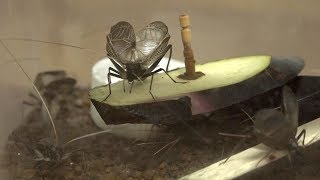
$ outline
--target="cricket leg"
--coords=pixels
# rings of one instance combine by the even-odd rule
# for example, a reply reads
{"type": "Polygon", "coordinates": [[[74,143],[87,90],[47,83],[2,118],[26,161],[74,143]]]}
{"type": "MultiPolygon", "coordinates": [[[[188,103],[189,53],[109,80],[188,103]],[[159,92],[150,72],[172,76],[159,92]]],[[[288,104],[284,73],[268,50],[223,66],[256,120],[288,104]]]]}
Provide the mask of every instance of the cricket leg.
{"type": "Polygon", "coordinates": [[[157,70],[143,76],[145,78],[149,76],[151,76],[151,80],[150,85],[149,92],[153,98],[155,100],[156,100],[154,96],[151,91],[152,90],[153,78],[154,74],[155,74],[161,71],[164,71],[173,82],[178,83],[188,83],[186,82],[178,82],[173,79],[163,68],[159,68],[161,69],[157,69],[157,70]]]}
{"type": "Polygon", "coordinates": [[[129,93],[131,93],[134,82],[133,80],[130,87],[130,89],[129,93]]]}
{"type": "Polygon", "coordinates": [[[101,101],[104,101],[108,99],[108,98],[111,94],[111,76],[117,77],[123,79],[119,74],[112,73],[111,71],[113,71],[117,73],[118,71],[117,72],[114,68],[110,67],[109,66],[108,79],[108,83],[109,93],[106,98],[105,98],[101,101]]]}
{"type": "Polygon", "coordinates": [[[157,69],[158,70],[152,72],[148,74],[146,74],[142,77],[144,78],[148,78],[146,77],[151,76],[151,80],[150,85],[149,92],[155,101],[157,100],[155,98],[151,91],[152,90],[153,78],[154,74],[155,74],[161,71],[164,71],[169,78],[175,83],[188,83],[186,82],[179,82],[174,80],[163,68],[161,68],[157,69]]]}
{"type": "Polygon", "coordinates": [[[172,52],[172,45],[170,44],[168,45],[169,49],[169,55],[167,64],[166,69],[167,73],[168,72],[169,66],[171,60],[172,52]]]}
{"type": "Polygon", "coordinates": [[[125,94],[125,79],[123,79],[123,88],[125,94]]]}
{"type": "Polygon", "coordinates": [[[264,157],[260,159],[256,165],[257,168],[258,166],[263,160],[271,155],[274,151],[274,149],[270,149],[272,150],[269,150],[265,156],[262,156],[264,157]]]}
{"type": "Polygon", "coordinates": [[[168,72],[163,69],[164,68],[160,68],[156,70],[149,74],[154,74],[159,72],[162,71],[175,83],[188,83],[186,81],[182,81],[184,82],[174,80],[168,73],[168,72]]]}
{"type": "Polygon", "coordinates": [[[303,147],[305,145],[305,141],[306,131],[304,128],[297,137],[296,140],[299,141],[299,140],[303,135],[302,143],[303,147]]]}
{"type": "Polygon", "coordinates": [[[154,74],[151,75],[151,80],[149,90],[150,95],[151,95],[154,100],[155,102],[156,100],[153,94],[152,93],[152,87],[154,74]]]}
{"type": "MultiPolygon", "coordinates": [[[[152,92],[152,88],[153,82],[154,74],[158,72],[155,72],[157,71],[151,73],[151,80],[149,90],[150,95],[151,95],[154,100],[155,101],[156,101],[155,97],[152,92]]],[[[171,77],[170,78],[174,81],[171,77]]]]}
{"type": "Polygon", "coordinates": [[[241,148],[241,147],[247,138],[250,138],[250,136],[246,135],[239,135],[231,134],[223,133],[219,133],[219,135],[227,136],[240,137],[242,138],[231,151],[225,160],[218,165],[220,165],[225,164],[230,158],[234,153],[236,151],[240,148],[241,148]]]}

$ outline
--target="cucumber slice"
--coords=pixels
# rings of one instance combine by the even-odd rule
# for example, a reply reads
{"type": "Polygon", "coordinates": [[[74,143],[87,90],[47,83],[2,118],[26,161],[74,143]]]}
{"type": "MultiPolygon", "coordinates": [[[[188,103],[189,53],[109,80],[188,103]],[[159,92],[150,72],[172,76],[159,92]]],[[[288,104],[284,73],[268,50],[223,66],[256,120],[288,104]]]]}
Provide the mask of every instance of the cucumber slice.
{"type": "MultiPolygon", "coordinates": [[[[201,65],[196,65],[196,71],[201,71],[206,75],[196,80],[191,80],[186,83],[175,83],[164,73],[159,73],[154,75],[152,89],[152,93],[158,101],[159,100],[174,98],[190,93],[204,90],[222,87],[238,83],[254,76],[269,66],[271,60],[271,56],[249,56],[245,57],[242,57],[227,59],[211,62],[201,65]]],[[[130,84],[126,83],[126,92],[123,91],[123,84],[121,81],[111,85],[111,89],[112,93],[107,100],[103,101],[109,93],[108,85],[96,87],[89,91],[89,97],[93,100],[111,105],[112,106],[119,106],[130,105],[154,101],[149,92],[151,77],[149,77],[142,82],[138,81],[135,82],[131,93],[129,93],[130,84]]],[[[184,81],[177,78],[177,76],[185,72],[185,68],[181,68],[176,70],[169,72],[170,76],[179,81],[184,81]]]]}

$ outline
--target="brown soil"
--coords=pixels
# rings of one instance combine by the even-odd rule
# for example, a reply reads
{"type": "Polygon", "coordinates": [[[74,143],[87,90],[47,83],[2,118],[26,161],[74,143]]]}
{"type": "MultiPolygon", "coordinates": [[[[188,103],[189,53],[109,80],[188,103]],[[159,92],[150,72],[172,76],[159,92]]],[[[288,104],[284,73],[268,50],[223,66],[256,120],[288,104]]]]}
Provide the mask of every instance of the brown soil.
{"type": "MultiPolygon", "coordinates": [[[[68,158],[61,160],[53,160],[58,151],[49,146],[54,140],[51,126],[47,118],[43,118],[41,107],[34,105],[26,116],[23,123],[16,129],[12,133],[8,139],[6,165],[15,179],[88,179],[92,180],[107,179],[176,179],[200,169],[220,160],[233,149],[239,139],[216,135],[220,132],[243,134],[246,128],[250,127],[250,122],[240,124],[240,120],[247,119],[244,115],[236,117],[227,117],[222,115],[229,113],[216,114],[212,117],[198,116],[193,118],[192,130],[182,125],[170,128],[165,132],[160,134],[155,138],[144,142],[118,137],[110,133],[95,136],[77,141],[64,148],[62,153],[68,158]],[[46,162],[34,160],[37,156],[34,152],[35,148],[43,154],[47,150],[51,158],[46,162]],[[194,135],[195,130],[202,135],[194,135]]],[[[89,108],[90,104],[87,98],[88,89],[74,88],[72,92],[55,95],[50,99],[49,108],[54,118],[59,137],[60,144],[76,137],[90,133],[100,131],[93,122],[89,114],[89,108]]],[[[279,166],[271,165],[273,167],[278,167],[276,172],[264,167],[262,171],[251,173],[240,178],[253,179],[257,177],[265,179],[277,179],[281,177],[292,178],[312,176],[319,177],[319,155],[317,162],[313,161],[303,165],[295,163],[295,169],[300,169],[299,173],[292,173],[292,169],[286,162],[279,166]]],[[[257,144],[256,140],[248,140],[239,151],[257,144]]],[[[317,152],[311,155],[319,154],[319,147],[317,152]]]]}

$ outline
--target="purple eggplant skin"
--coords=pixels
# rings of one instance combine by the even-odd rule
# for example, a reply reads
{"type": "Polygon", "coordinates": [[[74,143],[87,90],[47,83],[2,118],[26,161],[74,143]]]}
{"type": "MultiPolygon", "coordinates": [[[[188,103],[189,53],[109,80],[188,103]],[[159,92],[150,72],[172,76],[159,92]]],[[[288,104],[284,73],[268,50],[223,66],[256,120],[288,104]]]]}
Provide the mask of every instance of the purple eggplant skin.
{"type": "Polygon", "coordinates": [[[192,115],[191,112],[191,101],[189,97],[187,95],[176,100],[173,100],[161,101],[157,103],[147,103],[137,104],[135,107],[129,106],[122,107],[122,109],[129,113],[144,119],[147,122],[158,125],[165,125],[169,126],[170,125],[179,123],[179,122],[191,120],[192,115]]]}
{"type": "Polygon", "coordinates": [[[270,65],[263,71],[255,76],[236,84],[224,87],[187,94],[181,100],[171,100],[125,106],[111,106],[105,103],[102,103],[91,99],[93,104],[106,124],[138,123],[168,124],[168,125],[190,120],[190,114],[194,115],[211,112],[239,103],[275,88],[280,87],[285,84],[290,80],[297,76],[304,66],[304,61],[300,58],[278,58],[272,57],[270,65]],[[151,112],[156,112],[157,116],[151,114],[151,112]],[[191,98],[191,103],[186,97],[191,98]],[[174,107],[178,110],[174,113],[174,107]],[[163,105],[167,102],[167,105],[163,105]],[[161,103],[158,106],[157,103],[161,103]]]}
{"type": "MultiPolygon", "coordinates": [[[[298,101],[299,107],[299,122],[298,120],[299,125],[304,124],[317,118],[320,117],[320,76],[297,76],[286,84],[294,93],[298,101]]],[[[257,111],[261,109],[272,108],[279,108],[281,101],[281,92],[282,86],[277,88],[276,88],[262,94],[260,94],[240,103],[235,104],[231,106],[212,112],[209,118],[214,121],[218,119],[223,119],[226,121],[231,120],[236,122],[237,120],[241,121],[247,118],[241,109],[245,110],[252,117],[257,111]]]]}
{"type": "Polygon", "coordinates": [[[164,125],[169,126],[173,124],[176,124],[182,121],[186,121],[191,120],[192,115],[191,112],[191,100],[187,95],[176,100],[170,100],[155,102],[147,103],[143,103],[131,106],[112,106],[93,100],[91,100],[93,104],[106,124],[112,124],[135,123],[146,123],[158,125],[164,125]]]}
{"type": "MultiPolygon", "coordinates": [[[[270,124],[271,128],[278,125],[288,126],[281,123],[284,116],[278,114],[282,114],[280,109],[282,102],[282,95],[281,95],[283,87],[282,86],[253,97],[245,101],[218,110],[211,113],[209,117],[206,117],[202,115],[194,115],[191,121],[186,121],[182,125],[178,123],[169,127],[169,131],[187,138],[189,140],[193,140],[194,143],[199,142],[199,138],[187,128],[188,126],[194,128],[193,132],[197,132],[207,139],[215,139],[217,134],[212,134],[212,129],[228,127],[231,127],[227,124],[236,124],[240,128],[243,134],[249,133],[251,130],[246,128],[251,122],[247,115],[242,110],[246,111],[252,118],[257,118],[253,116],[261,109],[271,109],[279,113],[271,114],[275,119],[279,120],[279,125],[277,121],[272,121],[270,124]]],[[[286,114],[292,115],[294,117],[286,117],[293,120],[288,124],[293,126],[293,130],[289,131],[295,133],[295,128],[299,125],[304,124],[320,117],[320,76],[298,76],[284,85],[289,87],[295,95],[296,98],[291,98],[291,100],[297,99],[297,103],[289,100],[287,105],[282,105],[290,108],[283,108],[288,112],[286,114]],[[298,102],[299,108],[296,107],[298,102]]],[[[262,117],[268,115],[267,113],[262,113],[262,117]]],[[[263,128],[265,129],[268,127],[263,124],[263,128]]],[[[263,119],[258,117],[257,119],[263,119]]]]}
{"type": "Polygon", "coordinates": [[[236,104],[273,89],[282,86],[294,78],[300,73],[304,66],[304,60],[300,58],[278,58],[272,57],[270,65],[263,71],[253,77],[250,78],[239,83],[224,87],[197,92],[191,94],[192,112],[193,115],[216,111],[216,110],[236,104]]]}

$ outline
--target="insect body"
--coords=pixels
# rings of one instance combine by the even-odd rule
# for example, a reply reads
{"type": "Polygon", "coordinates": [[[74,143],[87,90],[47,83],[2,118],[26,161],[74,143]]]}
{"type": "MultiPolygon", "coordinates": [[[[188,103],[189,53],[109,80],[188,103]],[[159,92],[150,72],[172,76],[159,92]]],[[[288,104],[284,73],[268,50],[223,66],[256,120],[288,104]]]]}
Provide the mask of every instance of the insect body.
{"type": "MultiPolygon", "coordinates": [[[[306,131],[303,129],[297,137],[295,137],[297,132],[299,111],[299,107],[298,102],[294,94],[290,88],[285,85],[282,90],[282,98],[281,111],[274,109],[264,109],[257,112],[255,116],[254,127],[254,134],[265,144],[270,147],[274,149],[280,150],[285,149],[296,149],[298,146],[298,141],[302,136],[305,136],[306,131]]],[[[304,138],[303,143],[304,145],[304,138]]]]}
{"type": "MultiPolygon", "coordinates": [[[[251,137],[257,137],[258,141],[270,147],[275,150],[279,150],[300,151],[298,144],[298,140],[303,136],[303,140],[302,144],[304,145],[304,140],[306,132],[305,130],[302,130],[296,138],[298,124],[299,106],[296,97],[292,91],[287,85],[282,88],[282,96],[281,111],[274,109],[263,109],[256,112],[254,121],[252,120],[254,124],[252,130],[253,128],[252,134],[248,136],[227,134],[221,133],[221,135],[233,136],[237,136],[246,138],[251,137]]],[[[231,151],[233,152],[242,145],[240,143],[231,151]]],[[[229,157],[222,163],[224,163],[231,157],[229,157]]],[[[289,155],[289,161],[290,159],[290,153],[289,155]]],[[[267,154],[270,155],[270,153],[267,154]]]]}
{"type": "MultiPolygon", "coordinates": [[[[58,136],[55,123],[52,116],[48,105],[52,98],[60,94],[66,94],[71,93],[73,89],[75,84],[75,79],[66,77],[66,73],[62,71],[55,71],[40,73],[37,77],[34,83],[31,78],[25,71],[17,59],[4,42],[0,40],[0,42],[7,51],[12,57],[14,61],[19,67],[29,80],[32,85],[38,96],[34,95],[31,92],[30,96],[36,100],[35,105],[40,106],[34,110],[41,108],[48,116],[49,120],[51,123],[52,129],[54,136],[53,141],[52,139],[48,142],[42,139],[36,143],[31,143],[28,141],[22,140],[22,138],[12,133],[13,144],[21,150],[24,149],[28,150],[21,153],[19,151],[18,155],[27,154],[26,159],[28,159],[35,163],[35,167],[40,167],[40,174],[36,173],[36,176],[39,175],[44,179],[46,177],[47,173],[51,173],[52,170],[60,166],[65,160],[69,158],[76,153],[82,153],[82,162],[84,162],[84,152],[82,149],[78,149],[69,151],[69,145],[74,142],[86,138],[95,136],[101,134],[109,133],[111,130],[109,129],[87,134],[70,140],[64,143],[62,143],[58,136]],[[50,89],[55,89],[55,93],[51,94],[45,90],[50,89]],[[45,168],[42,167],[49,167],[45,168]]],[[[43,132],[43,126],[41,125],[40,131],[43,132]]],[[[38,131],[40,129],[35,128],[34,131],[38,131]]],[[[30,105],[34,105],[33,103],[26,103],[30,105]]],[[[45,118],[42,115],[41,118],[45,118]]],[[[32,123],[31,121],[28,123],[32,123]]]]}
{"type": "MultiPolygon", "coordinates": [[[[24,140],[14,133],[12,133],[10,140],[15,144],[16,148],[18,148],[18,156],[22,159],[24,163],[29,162],[34,163],[32,168],[37,169],[32,177],[32,178],[41,177],[43,179],[64,163],[64,162],[78,151],[71,152],[67,152],[64,147],[55,144],[51,142],[45,142],[44,139],[41,140],[35,144],[31,143],[32,144],[28,143],[24,140]]],[[[80,152],[82,153],[84,159],[84,152],[80,152]]]]}
{"type": "MultiPolygon", "coordinates": [[[[9,146],[9,150],[16,151],[18,156],[19,165],[24,165],[28,163],[32,164],[31,168],[28,169],[35,173],[29,178],[33,179],[39,177],[45,178],[59,175],[60,170],[64,168],[72,169],[76,168],[81,169],[82,172],[86,172],[87,166],[85,155],[85,147],[78,148],[70,145],[74,142],[89,137],[95,136],[99,134],[110,132],[112,130],[105,130],[92,133],[72,139],[64,143],[60,140],[48,138],[46,133],[43,133],[43,129],[47,129],[47,123],[40,122],[38,121],[45,117],[43,113],[43,105],[36,95],[30,95],[34,100],[35,98],[34,104],[28,102],[28,105],[37,105],[29,115],[33,114],[37,114],[40,119],[36,119],[33,115],[26,119],[25,126],[21,129],[16,129],[9,138],[11,143],[15,146],[9,146]],[[30,131],[26,130],[26,126],[30,126],[34,128],[30,131]],[[37,137],[33,140],[31,136],[38,135],[43,137],[37,137]],[[23,133],[25,130],[27,133],[23,133]],[[68,166],[62,166],[66,164],[68,166]]],[[[48,106],[50,110],[54,110],[49,117],[54,117],[58,119],[62,111],[68,111],[65,106],[59,106],[63,109],[58,111],[54,104],[59,103],[59,98],[56,94],[64,94],[63,97],[68,96],[62,92],[69,92],[73,89],[74,81],[69,81],[73,78],[63,77],[59,77],[59,75],[63,76],[64,71],[56,71],[52,72],[48,72],[40,73],[37,77],[38,81],[33,84],[37,84],[42,88],[38,90],[46,100],[48,106]],[[54,87],[55,91],[50,91],[47,89],[52,89],[54,87]],[[53,79],[47,78],[51,75],[53,79]]],[[[29,168],[21,168],[25,170],[29,168]]]]}
{"type": "Polygon", "coordinates": [[[170,37],[167,26],[163,22],[157,21],[151,23],[135,35],[133,28],[128,22],[122,21],[111,27],[111,32],[107,35],[107,40],[106,47],[107,55],[116,69],[109,67],[108,75],[109,93],[104,100],[106,100],[111,94],[111,76],[117,77],[128,81],[131,84],[130,93],[134,82],[136,80],[142,81],[152,75],[149,92],[154,99],[154,97],[151,92],[153,77],[154,74],[158,72],[163,71],[168,75],[170,79],[176,83],[178,83],[167,73],[172,53],[172,45],[168,43],[170,37]],[[158,65],[164,56],[169,50],[169,58],[166,69],[160,68],[155,70],[158,65]]]}

